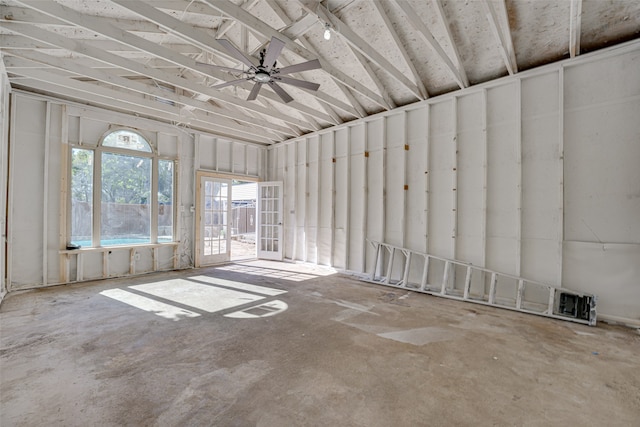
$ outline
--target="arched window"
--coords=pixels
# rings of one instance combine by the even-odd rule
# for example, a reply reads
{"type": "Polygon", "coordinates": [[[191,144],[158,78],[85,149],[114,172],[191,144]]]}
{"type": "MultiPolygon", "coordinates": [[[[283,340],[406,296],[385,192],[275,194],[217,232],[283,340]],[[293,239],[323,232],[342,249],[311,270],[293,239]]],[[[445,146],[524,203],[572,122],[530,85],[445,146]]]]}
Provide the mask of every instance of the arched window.
{"type": "Polygon", "coordinates": [[[132,131],[124,129],[120,129],[112,132],[103,137],[101,145],[104,147],[112,147],[151,153],[152,151],[151,146],[142,135],[132,131]]]}
{"type": "Polygon", "coordinates": [[[109,132],[103,136],[97,148],[93,149],[73,147],[71,151],[71,212],[70,243],[82,246],[103,246],[160,243],[173,241],[174,160],[160,159],[146,138],[136,131],[125,129],[118,129],[109,132]]]}

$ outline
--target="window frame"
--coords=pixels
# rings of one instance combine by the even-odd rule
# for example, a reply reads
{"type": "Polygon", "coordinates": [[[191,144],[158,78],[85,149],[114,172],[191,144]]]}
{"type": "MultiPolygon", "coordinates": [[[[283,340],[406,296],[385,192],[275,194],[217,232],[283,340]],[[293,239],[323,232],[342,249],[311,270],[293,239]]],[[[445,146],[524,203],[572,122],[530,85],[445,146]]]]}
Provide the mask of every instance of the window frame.
{"type": "Polygon", "coordinates": [[[96,146],[79,143],[69,143],[67,159],[67,216],[66,220],[67,226],[67,242],[71,242],[72,202],[73,193],[71,187],[72,183],[73,155],[73,149],[81,149],[93,152],[92,210],[91,239],[91,248],[110,247],[120,247],[154,245],[172,245],[179,241],[176,235],[177,223],[177,173],[178,159],[168,156],[160,156],[154,143],[139,130],[126,127],[114,126],[100,136],[96,146]],[[109,245],[101,245],[102,197],[102,156],[105,152],[114,154],[148,158],[151,159],[151,195],[150,208],[151,212],[150,225],[150,238],[148,243],[133,243],[109,245]],[[159,160],[171,161],[173,165],[172,187],[172,238],[170,242],[158,242],[159,208],[158,204],[159,172],[159,160]],[[151,148],[151,152],[123,148],[119,147],[103,146],[104,138],[113,133],[122,130],[136,134],[144,140],[151,148]]]}

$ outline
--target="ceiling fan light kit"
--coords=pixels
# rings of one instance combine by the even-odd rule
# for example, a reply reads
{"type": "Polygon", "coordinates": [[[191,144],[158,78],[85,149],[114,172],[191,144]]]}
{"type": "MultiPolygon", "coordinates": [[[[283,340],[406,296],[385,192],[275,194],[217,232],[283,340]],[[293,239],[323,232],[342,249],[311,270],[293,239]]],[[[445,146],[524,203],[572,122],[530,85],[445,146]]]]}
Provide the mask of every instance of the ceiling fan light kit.
{"type": "Polygon", "coordinates": [[[283,41],[273,36],[267,49],[263,49],[260,53],[259,65],[255,65],[252,58],[238,49],[226,39],[221,39],[217,41],[227,50],[230,55],[247,66],[248,70],[239,70],[211,64],[198,63],[227,71],[245,74],[246,77],[230,81],[213,86],[213,88],[222,88],[228,86],[240,84],[246,81],[251,81],[255,83],[249,95],[247,100],[256,100],[262,84],[268,84],[285,104],[294,100],[278,83],[283,83],[309,90],[316,92],[319,88],[319,84],[293,78],[284,75],[321,68],[321,62],[317,59],[280,68],[277,67],[277,59],[285,45],[283,41]]]}

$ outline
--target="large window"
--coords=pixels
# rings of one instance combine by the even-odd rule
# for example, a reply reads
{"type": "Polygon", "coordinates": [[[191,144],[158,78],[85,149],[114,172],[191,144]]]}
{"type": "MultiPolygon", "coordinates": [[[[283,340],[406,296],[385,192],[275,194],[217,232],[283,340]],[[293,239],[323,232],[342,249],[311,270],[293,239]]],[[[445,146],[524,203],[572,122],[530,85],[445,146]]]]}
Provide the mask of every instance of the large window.
{"type": "Polygon", "coordinates": [[[85,247],[152,243],[173,241],[174,229],[174,161],[158,158],[145,138],[133,131],[121,129],[106,135],[95,150],[73,147],[71,154],[71,197],[70,242],[85,247]]]}

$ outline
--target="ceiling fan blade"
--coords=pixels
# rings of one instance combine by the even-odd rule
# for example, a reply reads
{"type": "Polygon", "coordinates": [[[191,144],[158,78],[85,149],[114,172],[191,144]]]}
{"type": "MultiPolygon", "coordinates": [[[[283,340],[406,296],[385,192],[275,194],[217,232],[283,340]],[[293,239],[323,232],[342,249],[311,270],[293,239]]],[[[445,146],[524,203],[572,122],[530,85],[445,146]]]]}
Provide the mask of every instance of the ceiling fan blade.
{"type": "Polygon", "coordinates": [[[247,99],[248,101],[255,100],[257,97],[263,83],[257,82],[256,82],[251,91],[247,99]]]}
{"type": "Polygon", "coordinates": [[[286,103],[293,101],[293,98],[281,87],[274,81],[271,81],[267,84],[269,84],[276,94],[278,94],[282,100],[286,103]]]}
{"type": "Polygon", "coordinates": [[[212,88],[219,89],[227,86],[239,84],[247,80],[249,80],[249,78],[241,78],[243,79],[239,79],[230,81],[216,85],[212,86],[212,88]]]}
{"type": "Polygon", "coordinates": [[[221,66],[213,64],[204,63],[200,62],[196,62],[196,65],[209,67],[217,69],[224,71],[236,73],[247,73],[246,71],[229,67],[221,66]]]}
{"type": "Polygon", "coordinates": [[[263,65],[270,69],[274,67],[276,60],[280,54],[285,45],[285,43],[276,37],[272,37],[271,41],[265,55],[263,65]]]}
{"type": "Polygon", "coordinates": [[[225,39],[219,39],[217,40],[229,53],[229,54],[249,67],[254,67],[255,69],[255,65],[252,59],[244,53],[235,47],[232,43],[225,39]]]}
{"type": "Polygon", "coordinates": [[[279,70],[279,74],[287,74],[305,71],[321,68],[320,62],[317,58],[313,60],[309,61],[284,67],[279,70]]]}
{"type": "Polygon", "coordinates": [[[307,89],[314,91],[318,90],[320,86],[319,84],[283,76],[278,76],[274,78],[281,82],[302,88],[307,89]]]}

